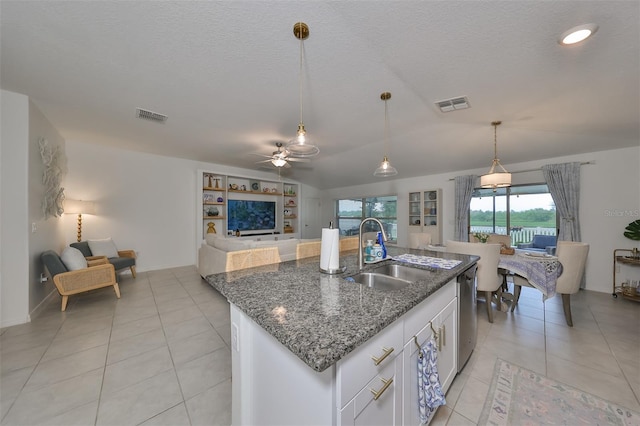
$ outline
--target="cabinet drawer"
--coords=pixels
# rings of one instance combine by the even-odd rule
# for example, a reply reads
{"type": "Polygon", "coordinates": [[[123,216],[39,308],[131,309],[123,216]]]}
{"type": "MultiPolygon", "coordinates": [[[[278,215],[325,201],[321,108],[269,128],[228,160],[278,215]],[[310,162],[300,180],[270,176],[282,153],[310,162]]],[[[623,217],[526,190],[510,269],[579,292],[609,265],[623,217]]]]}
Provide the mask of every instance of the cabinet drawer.
{"type": "Polygon", "coordinates": [[[337,363],[337,395],[338,409],[344,407],[375,375],[379,374],[388,365],[393,363],[397,355],[401,352],[403,345],[402,337],[403,332],[402,321],[395,321],[363,345],[357,348],[337,363]],[[377,365],[375,359],[379,361],[377,365]]]}

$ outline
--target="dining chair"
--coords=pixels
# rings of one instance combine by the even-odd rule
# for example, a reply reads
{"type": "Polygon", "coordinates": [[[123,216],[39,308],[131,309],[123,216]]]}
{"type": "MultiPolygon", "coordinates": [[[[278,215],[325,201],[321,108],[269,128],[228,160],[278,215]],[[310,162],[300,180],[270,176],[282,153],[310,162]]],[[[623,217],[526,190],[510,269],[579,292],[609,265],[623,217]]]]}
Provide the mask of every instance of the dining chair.
{"type": "MultiPolygon", "coordinates": [[[[556,293],[561,294],[562,296],[564,314],[568,326],[573,327],[570,305],[570,295],[578,292],[584,274],[586,262],[589,250],[589,244],[580,242],[564,241],[558,241],[557,244],[556,254],[562,267],[561,275],[558,277],[556,285],[556,293]]],[[[528,280],[518,275],[514,275],[513,279],[514,285],[514,303],[512,310],[517,305],[522,286],[532,287],[528,280]]]]}
{"type": "MultiPolygon", "coordinates": [[[[488,238],[487,243],[492,244],[500,244],[502,248],[511,248],[511,239],[510,235],[490,233],[488,238]]],[[[511,272],[505,269],[498,268],[498,273],[501,275],[503,283],[502,286],[503,291],[508,292],[508,277],[514,276],[511,272]]],[[[480,243],[471,233],[469,236],[469,241],[473,243],[480,243]]]]}
{"type": "Polygon", "coordinates": [[[494,292],[497,293],[497,301],[499,308],[501,303],[503,277],[498,272],[498,265],[501,245],[487,243],[481,244],[453,241],[449,240],[446,245],[447,252],[479,256],[480,258],[477,263],[476,284],[478,292],[484,295],[487,307],[487,311],[489,322],[493,324],[493,314],[492,301],[494,292]]]}
{"type": "Polygon", "coordinates": [[[414,249],[428,249],[428,247],[431,243],[431,233],[409,233],[409,248],[414,249]]]}

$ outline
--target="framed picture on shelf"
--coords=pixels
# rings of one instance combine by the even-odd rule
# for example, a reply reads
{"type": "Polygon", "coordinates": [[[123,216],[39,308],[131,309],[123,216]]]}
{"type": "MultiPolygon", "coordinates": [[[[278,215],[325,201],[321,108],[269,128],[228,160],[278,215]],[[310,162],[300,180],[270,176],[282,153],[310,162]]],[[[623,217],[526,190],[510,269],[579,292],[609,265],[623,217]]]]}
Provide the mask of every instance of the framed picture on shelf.
{"type": "Polygon", "coordinates": [[[203,202],[205,203],[214,202],[215,200],[214,195],[212,194],[207,193],[203,194],[203,202]]]}

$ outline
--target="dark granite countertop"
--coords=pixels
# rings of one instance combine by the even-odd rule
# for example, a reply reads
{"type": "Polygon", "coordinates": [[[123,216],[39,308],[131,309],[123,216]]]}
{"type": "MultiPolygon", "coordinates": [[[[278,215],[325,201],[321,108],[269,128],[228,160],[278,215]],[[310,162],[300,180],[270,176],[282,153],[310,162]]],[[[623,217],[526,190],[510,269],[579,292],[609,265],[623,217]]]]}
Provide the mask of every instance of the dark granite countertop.
{"type": "MultiPolygon", "coordinates": [[[[432,269],[428,279],[415,282],[399,290],[383,292],[343,279],[357,273],[357,250],[341,254],[340,262],[348,268],[344,274],[329,275],[319,272],[319,257],[314,257],[208,276],[207,281],[233,304],[315,370],[321,372],[358,347],[476,262],[476,257],[456,254],[388,247],[389,256],[407,253],[461,260],[461,264],[452,269],[432,269]]],[[[367,265],[364,270],[370,269],[380,265],[367,265]]],[[[396,262],[391,259],[383,262],[396,262]]]]}

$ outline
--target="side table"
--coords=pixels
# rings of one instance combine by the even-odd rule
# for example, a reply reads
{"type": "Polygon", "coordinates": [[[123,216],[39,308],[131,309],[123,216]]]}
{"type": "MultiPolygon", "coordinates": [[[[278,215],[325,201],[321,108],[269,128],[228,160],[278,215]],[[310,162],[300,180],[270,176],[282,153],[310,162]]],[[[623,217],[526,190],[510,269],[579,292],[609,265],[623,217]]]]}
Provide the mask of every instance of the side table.
{"type": "Polygon", "coordinates": [[[618,286],[616,282],[616,269],[619,264],[625,264],[631,266],[640,266],[640,257],[637,257],[637,249],[615,249],[613,253],[613,290],[612,297],[617,298],[618,292],[622,294],[624,298],[640,302],[640,295],[631,287],[626,287],[622,284],[618,286]],[[617,254],[625,252],[631,254],[629,257],[617,254]]]}

